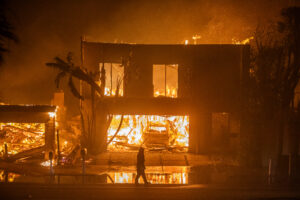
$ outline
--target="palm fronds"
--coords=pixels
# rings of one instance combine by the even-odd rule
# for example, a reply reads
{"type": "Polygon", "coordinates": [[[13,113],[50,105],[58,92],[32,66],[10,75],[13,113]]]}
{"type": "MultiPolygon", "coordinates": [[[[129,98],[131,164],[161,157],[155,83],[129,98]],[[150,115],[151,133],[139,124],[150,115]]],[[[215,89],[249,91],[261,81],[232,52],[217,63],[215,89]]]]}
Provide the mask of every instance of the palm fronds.
{"type": "Polygon", "coordinates": [[[71,75],[69,78],[68,84],[72,93],[75,97],[80,99],[83,100],[85,99],[80,95],[80,94],[76,88],[73,82],[72,77],[71,75]]]}
{"type": "MultiPolygon", "coordinates": [[[[46,63],[46,66],[54,68],[59,70],[60,71],[57,75],[55,81],[57,87],[59,87],[60,80],[68,74],[71,77],[73,77],[85,82],[91,86],[101,97],[103,95],[102,90],[99,86],[95,81],[91,73],[86,70],[82,69],[78,66],[75,66],[72,60],[72,55],[73,54],[69,53],[66,58],[66,61],[58,57],[54,57],[54,62],[50,62],[46,63]]],[[[68,83],[70,87],[71,91],[74,95],[74,96],[78,98],[83,99],[83,98],[79,93],[74,84],[72,78],[69,78],[69,82],[68,83]]]]}
{"type": "Polygon", "coordinates": [[[66,72],[62,71],[58,73],[55,79],[56,88],[59,88],[60,82],[61,79],[66,76],[66,72]]]}
{"type": "Polygon", "coordinates": [[[0,65],[2,61],[3,63],[3,53],[8,51],[7,45],[6,42],[9,41],[18,42],[18,38],[15,34],[14,32],[14,28],[11,24],[7,19],[6,15],[5,4],[2,0],[0,3],[0,65]]]}

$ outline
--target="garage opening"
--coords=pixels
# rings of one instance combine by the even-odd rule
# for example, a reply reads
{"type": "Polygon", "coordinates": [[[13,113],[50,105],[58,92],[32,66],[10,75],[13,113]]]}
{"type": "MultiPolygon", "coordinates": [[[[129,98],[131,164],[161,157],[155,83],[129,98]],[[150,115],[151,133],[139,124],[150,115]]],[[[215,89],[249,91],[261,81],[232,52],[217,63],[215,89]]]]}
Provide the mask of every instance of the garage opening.
{"type": "Polygon", "coordinates": [[[108,143],[108,147],[107,147],[109,151],[136,151],[142,146],[149,151],[160,151],[164,150],[174,152],[187,152],[189,143],[189,116],[171,116],[149,115],[113,115],[107,135],[108,143]]]}

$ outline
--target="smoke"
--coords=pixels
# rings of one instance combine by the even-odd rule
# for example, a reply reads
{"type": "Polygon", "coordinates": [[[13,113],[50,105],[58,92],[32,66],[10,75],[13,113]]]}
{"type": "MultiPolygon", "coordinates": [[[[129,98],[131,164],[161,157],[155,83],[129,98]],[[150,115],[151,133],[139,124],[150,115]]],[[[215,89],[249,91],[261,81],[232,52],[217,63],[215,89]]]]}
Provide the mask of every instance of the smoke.
{"type": "MultiPolygon", "coordinates": [[[[281,8],[297,3],[293,1],[279,0],[259,0],[249,1],[227,0],[193,0],[189,1],[179,0],[152,1],[90,0],[83,1],[63,0],[44,1],[34,0],[10,0],[9,4],[11,9],[11,20],[15,26],[16,32],[20,39],[20,44],[10,44],[11,53],[5,55],[5,61],[0,73],[0,98],[7,103],[34,103],[45,104],[49,103],[55,90],[54,78],[57,73],[52,69],[45,67],[45,63],[50,61],[56,56],[64,57],[69,51],[74,53],[76,62],[80,65],[80,36],[85,35],[90,41],[113,42],[148,43],[157,43],[162,44],[173,43],[178,44],[187,39],[191,40],[193,35],[197,34],[202,36],[197,42],[205,44],[212,43],[231,43],[232,39],[242,40],[252,35],[257,25],[277,18],[281,8]]],[[[75,106],[76,102],[68,90],[64,82],[62,87],[66,93],[66,104],[75,106]]]]}

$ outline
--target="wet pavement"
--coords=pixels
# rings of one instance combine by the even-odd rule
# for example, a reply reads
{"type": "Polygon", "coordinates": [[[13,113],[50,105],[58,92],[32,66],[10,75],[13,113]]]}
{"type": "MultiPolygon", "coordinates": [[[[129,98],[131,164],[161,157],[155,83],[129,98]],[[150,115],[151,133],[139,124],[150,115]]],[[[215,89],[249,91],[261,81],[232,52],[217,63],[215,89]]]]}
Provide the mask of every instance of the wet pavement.
{"type": "MultiPolygon", "coordinates": [[[[145,152],[146,166],[146,175],[149,182],[153,184],[207,184],[230,183],[235,183],[248,182],[260,184],[266,182],[265,172],[261,171],[242,171],[233,160],[220,160],[206,156],[183,153],[155,152],[145,152]]],[[[136,152],[126,152],[118,153],[108,152],[92,158],[88,160],[85,165],[85,173],[86,175],[84,179],[85,183],[94,184],[99,184],[134,183],[136,175],[136,169],[135,165],[136,159],[136,152]]],[[[0,168],[3,169],[0,173],[0,182],[33,183],[38,183],[43,184],[49,182],[50,166],[42,166],[40,161],[32,163],[0,163],[0,168]],[[15,168],[15,172],[10,170],[15,168]]],[[[53,170],[55,183],[66,184],[78,184],[82,183],[82,167],[80,162],[73,166],[54,166],[53,170]]]]}
{"type": "MultiPolygon", "coordinates": [[[[19,168],[24,170],[25,163],[20,163],[18,168],[15,164],[11,163],[16,171],[13,172],[5,170],[0,171],[0,189],[1,199],[113,199],[218,199],[300,199],[300,186],[292,186],[284,184],[280,185],[268,185],[265,171],[257,170],[242,169],[233,162],[227,162],[214,160],[204,156],[197,156],[186,154],[177,154],[176,156],[166,153],[156,153],[146,154],[146,174],[148,181],[153,184],[147,185],[142,184],[138,185],[133,184],[136,175],[135,162],[136,153],[126,153],[122,154],[108,153],[99,156],[86,164],[86,175],[82,177],[82,165],[79,163],[74,166],[54,166],[54,175],[50,177],[50,172],[49,167],[42,167],[41,165],[27,166],[33,172],[27,171],[27,175],[18,173],[17,172],[19,168]]],[[[10,170],[10,164],[6,163],[5,168],[10,170]]]]}
{"type": "MultiPolygon", "coordinates": [[[[161,152],[153,152],[145,151],[145,165],[148,166],[191,166],[204,165],[216,163],[221,161],[216,159],[212,160],[212,158],[208,156],[202,155],[198,155],[187,153],[183,153],[161,152]]],[[[99,165],[111,165],[130,166],[136,164],[136,158],[137,152],[107,152],[99,155],[93,158],[95,159],[94,164],[99,165]]],[[[235,164],[234,161],[228,159],[225,161],[231,164],[235,164]]],[[[225,162],[224,160],[221,162],[225,162]]]]}
{"type": "MultiPolygon", "coordinates": [[[[263,172],[264,171],[244,171],[237,167],[227,166],[218,167],[207,165],[209,166],[146,166],[146,176],[148,181],[153,184],[183,184],[181,185],[190,184],[223,184],[227,183],[234,184],[250,183],[261,184],[267,183],[267,178],[263,172]]],[[[55,168],[50,180],[50,171],[49,167],[43,167],[44,171],[43,174],[23,174],[4,170],[0,171],[0,182],[31,183],[38,183],[42,184],[49,183],[51,179],[53,183],[60,184],[79,184],[83,183],[94,184],[133,184],[136,176],[136,171],[135,166],[109,166],[87,165],[85,176],[83,176],[81,166],[69,167],[59,166],[55,168]]],[[[141,183],[143,182],[141,177],[140,179],[141,183]]]]}

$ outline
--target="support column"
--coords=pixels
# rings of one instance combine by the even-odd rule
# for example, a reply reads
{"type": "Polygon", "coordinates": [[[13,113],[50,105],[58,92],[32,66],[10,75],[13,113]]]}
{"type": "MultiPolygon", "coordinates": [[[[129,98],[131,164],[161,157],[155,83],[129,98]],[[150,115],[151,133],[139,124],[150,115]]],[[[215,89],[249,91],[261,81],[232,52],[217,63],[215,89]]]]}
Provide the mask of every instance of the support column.
{"type": "Polygon", "coordinates": [[[95,121],[96,122],[95,127],[96,128],[95,133],[95,139],[94,137],[95,143],[95,153],[98,154],[106,151],[107,149],[107,144],[106,146],[107,140],[107,130],[109,123],[107,120],[107,116],[108,116],[104,105],[98,104],[96,108],[97,111],[95,121]]]}
{"type": "Polygon", "coordinates": [[[210,113],[197,113],[197,114],[190,116],[190,127],[189,148],[189,152],[199,154],[207,154],[210,152],[211,142],[211,136],[212,118],[212,114],[210,113]]]}
{"type": "Polygon", "coordinates": [[[90,154],[96,155],[102,152],[106,151],[107,133],[107,113],[105,109],[105,104],[104,106],[102,102],[94,103],[97,105],[93,105],[94,109],[91,109],[92,103],[90,100],[85,100],[83,104],[84,106],[84,111],[85,111],[83,116],[84,120],[84,124],[83,133],[85,139],[83,142],[82,146],[86,148],[87,148],[87,153],[90,154]]]}
{"type": "Polygon", "coordinates": [[[46,152],[45,156],[48,157],[48,154],[51,150],[55,155],[55,117],[50,117],[49,121],[46,123],[45,124],[45,148],[46,148],[45,152],[46,152]]]}

